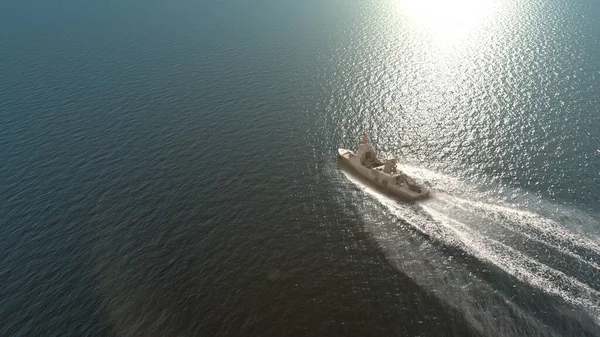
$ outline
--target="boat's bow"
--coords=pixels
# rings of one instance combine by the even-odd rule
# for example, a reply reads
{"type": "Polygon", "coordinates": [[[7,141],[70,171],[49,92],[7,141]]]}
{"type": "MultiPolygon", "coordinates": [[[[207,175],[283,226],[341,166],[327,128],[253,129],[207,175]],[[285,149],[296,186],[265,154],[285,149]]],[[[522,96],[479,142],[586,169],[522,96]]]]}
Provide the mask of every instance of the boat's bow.
{"type": "Polygon", "coordinates": [[[348,149],[338,148],[338,155],[343,158],[346,159],[350,159],[350,154],[354,153],[348,149]]]}

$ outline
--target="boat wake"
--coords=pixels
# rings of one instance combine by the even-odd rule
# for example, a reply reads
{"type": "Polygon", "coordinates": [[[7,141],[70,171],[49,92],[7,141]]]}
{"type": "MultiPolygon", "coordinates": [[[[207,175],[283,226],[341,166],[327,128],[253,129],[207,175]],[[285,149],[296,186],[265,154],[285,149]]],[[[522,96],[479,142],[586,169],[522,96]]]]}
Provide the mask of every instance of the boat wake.
{"type": "Polygon", "coordinates": [[[364,208],[359,213],[364,214],[367,227],[387,253],[389,259],[397,268],[450,305],[462,311],[471,325],[487,335],[521,335],[525,332],[546,335],[562,335],[566,332],[551,324],[564,315],[574,318],[583,329],[594,335],[600,332],[600,240],[596,233],[581,234],[581,228],[592,228],[597,220],[584,213],[560,208],[555,205],[545,204],[535,209],[529,209],[488,197],[483,193],[474,190],[454,178],[419,168],[404,165],[403,170],[412,176],[431,183],[434,191],[428,200],[412,205],[401,203],[364,184],[350,173],[342,171],[351,182],[372,197],[370,201],[362,201],[364,208]],[[389,214],[393,215],[396,221],[389,222],[389,214]],[[514,316],[520,317],[516,325],[514,316]]]}

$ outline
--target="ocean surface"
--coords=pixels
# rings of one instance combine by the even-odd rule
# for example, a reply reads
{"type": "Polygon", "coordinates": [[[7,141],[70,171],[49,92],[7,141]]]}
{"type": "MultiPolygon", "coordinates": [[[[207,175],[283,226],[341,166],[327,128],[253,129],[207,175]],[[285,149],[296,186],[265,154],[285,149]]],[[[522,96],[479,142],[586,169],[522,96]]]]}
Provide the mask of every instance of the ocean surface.
{"type": "Polygon", "coordinates": [[[240,0],[14,1],[0,1],[0,336],[600,336],[600,0],[240,0]],[[399,156],[399,167],[433,190],[431,199],[411,204],[387,197],[341,168],[335,158],[337,147],[356,148],[361,132],[366,129],[380,157],[399,156]]]}

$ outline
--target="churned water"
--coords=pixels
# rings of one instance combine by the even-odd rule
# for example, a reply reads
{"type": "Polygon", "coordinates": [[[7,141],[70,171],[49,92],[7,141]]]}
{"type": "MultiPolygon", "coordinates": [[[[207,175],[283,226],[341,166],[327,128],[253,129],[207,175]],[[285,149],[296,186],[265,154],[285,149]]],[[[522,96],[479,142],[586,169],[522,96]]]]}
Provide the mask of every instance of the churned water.
{"type": "Polygon", "coordinates": [[[0,5],[0,336],[224,336],[255,335],[366,336],[600,336],[600,19],[600,1],[513,0],[235,1],[68,1],[6,1],[0,5]],[[409,205],[384,195],[339,167],[334,158],[338,147],[354,148],[365,129],[382,157],[398,155],[400,168],[432,188],[431,199],[409,205]]]}

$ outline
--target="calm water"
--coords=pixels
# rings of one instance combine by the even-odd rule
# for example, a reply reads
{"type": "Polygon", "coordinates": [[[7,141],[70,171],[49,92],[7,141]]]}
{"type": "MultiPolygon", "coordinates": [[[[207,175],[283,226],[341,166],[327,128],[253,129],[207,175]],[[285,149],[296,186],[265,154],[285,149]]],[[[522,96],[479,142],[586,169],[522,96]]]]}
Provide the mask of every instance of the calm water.
{"type": "Polygon", "coordinates": [[[600,3],[596,0],[454,0],[371,0],[74,1],[4,1],[0,6],[0,336],[335,336],[339,335],[458,336],[600,336],[600,3]],[[432,199],[412,206],[386,197],[340,169],[333,157],[338,147],[356,147],[361,130],[368,130],[381,156],[399,155],[401,168],[432,188],[432,199]]]}

